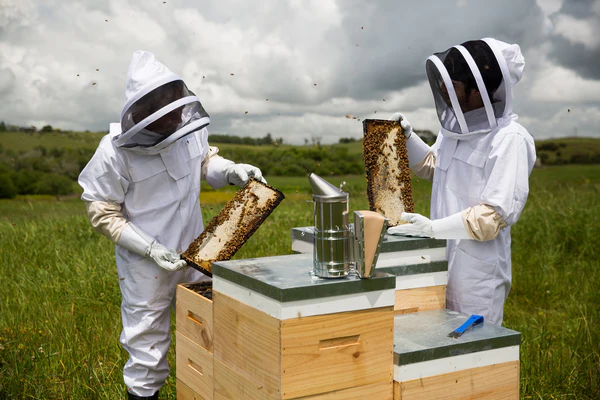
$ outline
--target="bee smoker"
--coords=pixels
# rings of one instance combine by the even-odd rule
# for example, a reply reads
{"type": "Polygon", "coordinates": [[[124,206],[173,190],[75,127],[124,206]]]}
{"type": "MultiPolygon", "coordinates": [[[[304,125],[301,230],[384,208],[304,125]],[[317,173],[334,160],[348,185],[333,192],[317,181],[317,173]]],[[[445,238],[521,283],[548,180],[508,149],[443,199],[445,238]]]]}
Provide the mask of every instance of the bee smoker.
{"type": "Polygon", "coordinates": [[[314,219],[313,273],[320,278],[337,278],[347,276],[351,269],[355,269],[357,274],[361,278],[370,278],[374,273],[380,246],[386,231],[388,219],[379,213],[371,211],[354,211],[354,228],[348,223],[349,195],[313,173],[308,177],[313,190],[314,219]]]}
{"type": "Polygon", "coordinates": [[[324,278],[337,278],[347,276],[351,268],[352,260],[352,241],[353,235],[348,218],[349,194],[334,186],[316,174],[312,173],[309,178],[313,191],[314,219],[313,271],[316,276],[324,278]]]}

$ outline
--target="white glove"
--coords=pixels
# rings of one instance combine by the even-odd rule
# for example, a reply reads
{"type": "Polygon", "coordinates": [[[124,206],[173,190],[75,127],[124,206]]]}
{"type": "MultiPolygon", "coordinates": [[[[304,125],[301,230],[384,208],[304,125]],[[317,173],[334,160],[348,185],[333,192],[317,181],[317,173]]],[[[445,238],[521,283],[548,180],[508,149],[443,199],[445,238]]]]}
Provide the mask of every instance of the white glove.
{"type": "Polygon", "coordinates": [[[390,120],[400,122],[401,126],[403,129],[404,134],[407,140],[412,134],[413,130],[412,126],[402,113],[398,112],[393,114],[390,120]]]}
{"type": "Polygon", "coordinates": [[[173,250],[167,249],[164,245],[157,243],[157,241],[138,228],[129,222],[122,232],[116,244],[129,250],[138,255],[151,258],[155,261],[158,266],[168,271],[175,271],[187,266],[186,260],[181,260],[179,254],[173,250]]]}
{"type": "Polygon", "coordinates": [[[258,168],[248,164],[241,164],[231,163],[225,167],[224,172],[226,178],[228,183],[236,185],[242,187],[248,182],[251,177],[262,182],[266,184],[266,180],[263,178],[261,170],[258,168]]]}
{"type": "Polygon", "coordinates": [[[411,223],[409,224],[404,224],[389,228],[387,232],[390,234],[419,237],[434,237],[433,234],[432,221],[428,218],[416,213],[409,213],[403,212],[401,215],[401,219],[411,223]]]}
{"type": "Polygon", "coordinates": [[[153,243],[150,247],[149,257],[153,259],[160,267],[168,271],[176,271],[182,268],[187,266],[186,260],[181,260],[179,254],[173,250],[170,250],[166,247],[158,243],[153,243]]]}
{"type": "Polygon", "coordinates": [[[457,213],[442,219],[432,220],[419,214],[407,213],[402,212],[401,219],[411,223],[389,228],[387,233],[399,235],[421,237],[429,237],[439,239],[472,239],[465,228],[462,218],[462,212],[457,213]]]}
{"type": "Polygon", "coordinates": [[[468,232],[463,221],[462,212],[459,212],[444,218],[435,220],[432,221],[433,237],[437,239],[473,239],[468,232]]]}

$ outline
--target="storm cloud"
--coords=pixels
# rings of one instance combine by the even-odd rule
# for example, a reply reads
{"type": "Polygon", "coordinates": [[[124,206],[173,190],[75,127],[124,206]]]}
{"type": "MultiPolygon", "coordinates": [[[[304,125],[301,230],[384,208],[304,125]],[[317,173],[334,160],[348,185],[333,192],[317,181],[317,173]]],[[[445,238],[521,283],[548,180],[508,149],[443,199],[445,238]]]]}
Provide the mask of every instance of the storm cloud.
{"type": "Polygon", "coordinates": [[[362,126],[355,118],[387,118],[396,111],[402,111],[417,129],[429,129],[437,133],[439,126],[424,67],[427,56],[468,40],[489,37],[520,45],[526,60],[524,78],[515,88],[514,110],[520,115],[520,120],[536,139],[575,135],[600,137],[600,69],[596,67],[600,51],[600,1],[525,0],[489,1],[460,0],[448,1],[284,0],[210,0],[199,2],[184,0],[77,1],[71,0],[0,0],[0,120],[13,124],[42,126],[48,124],[61,129],[103,131],[117,119],[123,106],[127,66],[133,51],[141,49],[153,52],[158,59],[183,78],[200,99],[211,116],[210,132],[259,137],[268,133],[289,143],[301,144],[308,138],[319,136],[323,143],[337,142],[341,137],[361,137],[362,126]]]}

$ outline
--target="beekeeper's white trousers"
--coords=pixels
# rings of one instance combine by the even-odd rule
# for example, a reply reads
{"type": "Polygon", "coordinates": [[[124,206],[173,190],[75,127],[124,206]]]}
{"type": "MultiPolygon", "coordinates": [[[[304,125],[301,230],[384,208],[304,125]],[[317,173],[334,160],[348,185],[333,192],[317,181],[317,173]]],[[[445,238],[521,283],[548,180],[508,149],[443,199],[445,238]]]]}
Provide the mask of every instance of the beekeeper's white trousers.
{"type": "Polygon", "coordinates": [[[170,327],[170,316],[171,306],[175,308],[176,290],[178,283],[191,282],[210,279],[192,268],[186,268],[173,272],[164,271],[150,259],[143,258],[128,264],[117,253],[117,266],[122,297],[121,309],[123,329],[119,341],[130,356],[123,369],[124,382],[128,390],[132,393],[139,396],[151,396],[163,386],[169,373],[169,367],[167,361],[167,353],[171,342],[170,327]]]}

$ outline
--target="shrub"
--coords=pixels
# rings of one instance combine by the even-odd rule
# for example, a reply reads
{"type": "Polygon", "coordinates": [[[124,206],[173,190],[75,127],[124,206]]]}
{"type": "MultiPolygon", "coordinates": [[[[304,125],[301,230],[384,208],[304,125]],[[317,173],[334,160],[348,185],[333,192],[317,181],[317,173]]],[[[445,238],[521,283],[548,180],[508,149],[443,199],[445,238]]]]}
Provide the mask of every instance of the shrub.
{"type": "Polygon", "coordinates": [[[19,194],[35,194],[35,187],[38,181],[43,177],[44,173],[31,170],[22,170],[18,171],[13,171],[11,174],[12,181],[13,181],[19,194]]]}
{"type": "Polygon", "coordinates": [[[34,186],[34,193],[37,194],[64,195],[72,193],[72,180],[62,175],[57,174],[53,173],[49,173],[43,175],[42,179],[38,180],[34,186]]]}
{"type": "Polygon", "coordinates": [[[9,173],[0,173],[0,198],[7,199],[11,199],[16,197],[17,193],[17,189],[13,182],[9,173]]]}
{"type": "Polygon", "coordinates": [[[549,142],[547,143],[543,143],[538,145],[537,147],[537,151],[543,151],[541,150],[550,151],[554,151],[558,150],[559,146],[555,143],[553,142],[549,142]]]}

